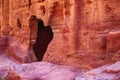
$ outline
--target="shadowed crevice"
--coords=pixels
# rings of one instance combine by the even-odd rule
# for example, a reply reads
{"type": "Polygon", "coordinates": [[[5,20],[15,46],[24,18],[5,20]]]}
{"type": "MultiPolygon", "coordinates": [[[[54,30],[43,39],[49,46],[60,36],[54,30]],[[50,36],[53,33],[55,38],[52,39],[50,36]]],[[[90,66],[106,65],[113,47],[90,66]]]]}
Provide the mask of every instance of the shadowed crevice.
{"type": "Polygon", "coordinates": [[[42,61],[43,58],[49,44],[53,38],[53,34],[52,30],[50,26],[47,26],[45,27],[42,20],[38,20],[38,28],[37,35],[36,42],[33,46],[33,48],[36,58],[37,56],[38,61],[42,61]]]}

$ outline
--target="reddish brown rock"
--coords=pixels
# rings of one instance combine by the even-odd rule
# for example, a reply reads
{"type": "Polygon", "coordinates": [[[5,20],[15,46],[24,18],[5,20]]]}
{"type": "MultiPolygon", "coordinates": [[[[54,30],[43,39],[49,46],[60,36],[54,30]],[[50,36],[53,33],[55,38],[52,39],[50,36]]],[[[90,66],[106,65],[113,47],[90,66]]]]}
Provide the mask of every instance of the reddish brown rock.
{"type": "Polygon", "coordinates": [[[7,49],[8,46],[10,41],[9,42],[9,37],[1,36],[0,39],[0,53],[3,53],[4,54],[6,49],[7,49]]]}
{"type": "Polygon", "coordinates": [[[120,32],[118,31],[114,32],[110,32],[107,36],[107,46],[106,57],[107,57],[112,60],[115,61],[116,61],[120,60],[120,53],[119,55],[120,51],[120,32]]]}
{"type": "MultiPolygon", "coordinates": [[[[120,1],[118,0],[4,0],[0,1],[1,6],[0,7],[0,24],[1,28],[0,32],[1,35],[13,37],[11,38],[16,40],[14,41],[16,42],[10,42],[12,46],[8,48],[5,53],[11,54],[14,58],[23,63],[26,62],[31,62],[36,61],[36,59],[34,55],[33,47],[34,43],[35,45],[38,28],[38,20],[41,19],[43,20],[45,26],[51,26],[54,35],[52,40],[48,46],[47,50],[43,59],[43,60],[48,61],[55,62],[53,63],[72,65],[88,69],[93,69],[91,68],[97,67],[106,63],[105,58],[107,53],[108,54],[112,54],[108,52],[111,48],[111,51],[116,51],[119,45],[114,45],[115,47],[112,49],[111,45],[109,45],[109,40],[108,38],[108,43],[106,36],[110,35],[107,33],[114,31],[119,31],[120,29],[120,1]],[[31,23],[32,16],[36,16],[36,20],[32,20],[32,22],[31,23]],[[14,46],[15,43],[19,43],[14,46]],[[20,57],[15,57],[15,56],[19,56],[20,57]],[[107,50],[106,48],[107,45],[107,50]]],[[[115,56],[118,54],[117,52],[115,56]]],[[[110,43],[111,44],[113,45],[113,43],[110,43]]],[[[41,47],[43,47],[42,44],[41,47]]]]}
{"type": "Polygon", "coordinates": [[[107,36],[107,53],[116,53],[120,48],[120,32],[118,31],[114,32],[110,32],[107,36]]]}

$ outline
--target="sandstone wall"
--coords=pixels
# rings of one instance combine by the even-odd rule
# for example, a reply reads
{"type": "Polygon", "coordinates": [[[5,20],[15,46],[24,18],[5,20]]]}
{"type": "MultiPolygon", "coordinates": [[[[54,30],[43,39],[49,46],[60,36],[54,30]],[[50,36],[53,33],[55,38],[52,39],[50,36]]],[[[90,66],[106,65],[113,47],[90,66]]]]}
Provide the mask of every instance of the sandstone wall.
{"type": "Polygon", "coordinates": [[[1,34],[1,27],[2,21],[1,23],[2,17],[2,1],[0,1],[0,36],[1,34]]]}
{"type": "Polygon", "coordinates": [[[2,21],[2,35],[6,35],[16,39],[19,41],[19,46],[27,56],[31,53],[29,52],[30,40],[30,31],[29,24],[30,24],[29,20],[32,15],[35,15],[38,19],[42,19],[43,20],[45,25],[50,25],[52,28],[54,33],[54,37],[50,44],[44,57],[44,60],[54,62],[54,63],[65,64],[71,65],[78,66],[89,69],[102,65],[105,63],[106,55],[110,51],[105,51],[108,46],[107,37],[109,32],[115,31],[119,31],[120,29],[120,11],[119,9],[120,5],[120,1],[118,0],[4,0],[4,6],[2,8],[2,12],[4,12],[2,21]]]}
{"type": "MultiPolygon", "coordinates": [[[[106,51],[106,48],[109,48],[109,45],[108,38],[106,38],[110,32],[117,31],[119,31],[120,30],[120,26],[119,22],[120,18],[119,6],[120,2],[117,0],[97,0],[78,0],[74,1],[66,2],[68,4],[63,4],[67,7],[64,7],[64,13],[65,11],[64,18],[64,23],[62,28],[61,26],[61,32],[59,32],[56,34],[54,34],[54,38],[49,48],[48,49],[48,54],[46,58],[44,59],[50,60],[53,62],[63,63],[73,65],[79,65],[82,67],[90,68],[90,66],[95,67],[102,65],[106,63],[107,63],[106,58],[110,53],[108,52],[110,51],[106,51]],[[54,46],[51,45],[55,45],[56,46],[56,50],[54,46]]],[[[115,42],[118,43],[119,43],[119,41],[115,42]]],[[[113,54],[115,54],[114,52],[113,54]]]]}

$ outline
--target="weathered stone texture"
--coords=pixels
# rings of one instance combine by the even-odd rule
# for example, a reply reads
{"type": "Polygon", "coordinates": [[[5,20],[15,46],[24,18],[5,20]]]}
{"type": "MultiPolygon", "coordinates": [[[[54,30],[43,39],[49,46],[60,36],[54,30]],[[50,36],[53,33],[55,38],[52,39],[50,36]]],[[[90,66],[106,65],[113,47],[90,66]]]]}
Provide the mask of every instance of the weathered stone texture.
{"type": "MultiPolygon", "coordinates": [[[[20,49],[25,51],[26,52],[22,54],[27,54],[27,56],[25,56],[30,58],[30,55],[33,55],[34,51],[33,53],[32,47],[30,50],[32,40],[36,41],[35,37],[37,36],[33,34],[33,39],[30,39],[32,28],[30,28],[31,22],[30,24],[30,19],[32,15],[36,16],[38,20],[39,19],[43,19],[44,23],[45,26],[50,25],[52,29],[54,34],[54,38],[53,39],[49,45],[44,57],[44,60],[53,62],[55,63],[72,65],[77,66],[88,69],[102,65],[105,63],[106,55],[109,55],[108,48],[111,49],[109,45],[111,43],[107,42],[112,39],[108,39],[109,33],[113,31],[119,31],[120,29],[120,1],[118,0],[3,0],[2,8],[2,12],[4,12],[2,16],[2,26],[1,30],[3,35],[11,36],[13,38],[17,39],[19,43],[20,45],[21,43],[20,49]]],[[[32,32],[37,32],[37,27],[36,29],[32,32]]],[[[119,47],[120,45],[115,46],[114,48],[119,47]]],[[[32,58],[31,61],[35,61],[32,58]]],[[[32,27],[36,27],[38,26],[34,26],[32,27]]],[[[118,35],[117,38],[119,37],[118,35]]]]}
{"type": "Polygon", "coordinates": [[[42,61],[44,62],[39,62],[27,63],[21,64],[17,63],[14,61],[8,58],[8,56],[2,55],[0,55],[0,79],[5,80],[120,80],[120,67],[117,66],[120,66],[120,61],[118,61],[113,64],[108,64],[94,69],[89,71],[85,71],[80,69],[80,68],[73,67],[71,66],[59,65],[48,62],[42,61]]]}
{"type": "Polygon", "coordinates": [[[107,50],[106,51],[107,55],[106,56],[109,61],[111,60],[114,61],[120,60],[120,32],[118,31],[114,31],[116,32],[110,32],[107,36],[107,50]]]}

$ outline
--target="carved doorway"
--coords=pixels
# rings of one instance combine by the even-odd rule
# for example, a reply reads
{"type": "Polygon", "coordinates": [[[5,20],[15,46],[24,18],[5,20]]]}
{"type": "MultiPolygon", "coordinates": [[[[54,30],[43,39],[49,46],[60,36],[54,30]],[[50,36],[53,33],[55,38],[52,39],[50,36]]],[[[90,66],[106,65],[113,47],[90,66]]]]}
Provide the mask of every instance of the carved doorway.
{"type": "Polygon", "coordinates": [[[36,54],[35,55],[38,61],[42,61],[43,58],[49,44],[53,38],[53,34],[52,30],[50,26],[44,26],[44,24],[42,20],[40,19],[38,19],[34,16],[32,16],[30,20],[30,45],[29,49],[32,50],[32,54],[36,54]]]}

